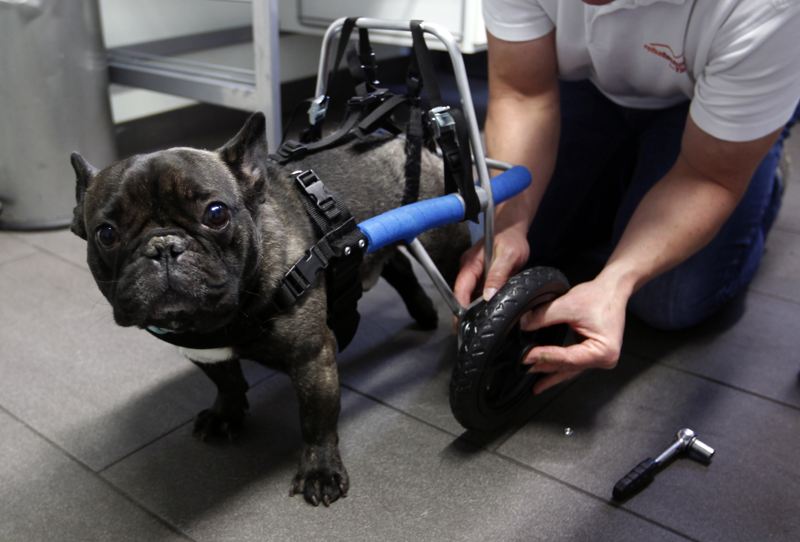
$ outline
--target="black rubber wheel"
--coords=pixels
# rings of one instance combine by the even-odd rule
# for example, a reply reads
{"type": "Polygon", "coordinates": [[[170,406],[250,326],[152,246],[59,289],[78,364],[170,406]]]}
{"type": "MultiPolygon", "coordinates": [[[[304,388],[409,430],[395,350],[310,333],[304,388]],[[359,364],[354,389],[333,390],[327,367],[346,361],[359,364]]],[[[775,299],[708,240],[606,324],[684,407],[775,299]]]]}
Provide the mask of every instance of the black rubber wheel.
{"type": "Polygon", "coordinates": [[[450,402],[452,411],[457,421],[467,429],[485,431],[497,430],[514,419],[516,413],[526,408],[534,398],[531,390],[537,375],[527,374],[528,367],[520,362],[525,354],[536,345],[564,344],[569,329],[564,324],[531,332],[521,332],[518,323],[523,314],[565,293],[569,288],[569,283],[562,273],[556,269],[547,267],[534,267],[516,275],[487,302],[478,303],[463,317],[459,327],[459,350],[450,385],[450,402]]]}

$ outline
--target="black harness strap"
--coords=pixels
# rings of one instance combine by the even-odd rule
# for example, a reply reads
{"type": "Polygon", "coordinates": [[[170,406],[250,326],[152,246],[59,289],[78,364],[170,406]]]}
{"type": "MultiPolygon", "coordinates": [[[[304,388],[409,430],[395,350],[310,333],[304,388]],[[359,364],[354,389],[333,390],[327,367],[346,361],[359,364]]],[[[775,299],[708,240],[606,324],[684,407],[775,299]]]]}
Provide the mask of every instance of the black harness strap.
{"type": "Polygon", "coordinates": [[[377,76],[377,63],[376,56],[371,46],[368,29],[363,28],[359,28],[359,57],[362,71],[366,82],[366,91],[372,91],[381,86],[377,76]]]}
{"type": "Polygon", "coordinates": [[[422,88],[422,84],[417,65],[412,56],[412,60],[409,64],[406,82],[408,96],[409,114],[406,129],[405,161],[404,168],[405,184],[402,205],[406,205],[417,201],[419,197],[421,169],[421,157],[425,134],[422,119],[422,109],[420,93],[422,88]]]}
{"type": "Polygon", "coordinates": [[[360,136],[365,136],[375,131],[380,128],[382,128],[396,135],[400,130],[390,121],[390,116],[393,111],[407,102],[407,97],[402,95],[391,95],[387,93],[388,98],[386,99],[370,113],[359,121],[356,127],[360,136]]]}
{"type": "MultiPolygon", "coordinates": [[[[325,92],[328,93],[332,87],[335,75],[344,56],[348,45],[351,33],[355,26],[356,17],[346,18],[343,24],[340,34],[339,41],[335,58],[332,68],[329,72],[326,83],[325,92]]],[[[301,134],[300,141],[306,143],[316,141],[320,139],[322,134],[322,126],[324,119],[324,112],[327,108],[327,104],[329,97],[327,96],[315,98],[323,101],[312,105],[312,106],[322,110],[322,114],[313,120],[308,128],[301,134]]]]}
{"type": "Polygon", "coordinates": [[[445,185],[447,193],[458,191],[465,202],[465,217],[476,222],[481,208],[475,189],[471,164],[469,140],[464,117],[461,111],[446,105],[442,99],[435,72],[421,26],[421,21],[415,20],[410,23],[416,67],[421,75],[423,84],[429,99],[431,107],[426,116],[427,124],[442,152],[445,164],[445,185]]]}
{"type": "Polygon", "coordinates": [[[317,232],[321,237],[289,270],[279,286],[275,299],[277,306],[284,310],[290,307],[311,288],[317,285],[320,273],[326,270],[326,286],[328,297],[328,326],[334,331],[340,351],[344,349],[351,341],[356,331],[360,318],[357,309],[357,303],[363,293],[359,271],[366,243],[363,233],[358,229],[355,220],[349,212],[325,186],[313,170],[305,170],[295,175],[295,184],[303,196],[302,201],[317,232]]]}
{"type": "Polygon", "coordinates": [[[394,95],[386,89],[378,89],[365,96],[357,96],[349,98],[347,107],[348,113],[343,123],[337,130],[323,138],[316,141],[305,143],[292,140],[286,140],[270,158],[281,165],[297,160],[311,153],[317,152],[343,144],[357,136],[369,133],[381,126],[395,134],[400,131],[391,124],[389,117],[394,110],[405,102],[405,97],[394,95]]]}

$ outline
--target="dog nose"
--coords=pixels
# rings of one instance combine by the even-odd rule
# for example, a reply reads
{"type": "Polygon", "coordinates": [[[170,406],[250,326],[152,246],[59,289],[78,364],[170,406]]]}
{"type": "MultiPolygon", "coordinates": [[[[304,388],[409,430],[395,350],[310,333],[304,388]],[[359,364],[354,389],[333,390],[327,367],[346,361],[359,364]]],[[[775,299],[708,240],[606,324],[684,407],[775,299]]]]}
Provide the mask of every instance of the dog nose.
{"type": "Polygon", "coordinates": [[[161,259],[167,256],[176,258],[186,250],[187,246],[186,240],[176,235],[165,235],[161,236],[155,236],[150,239],[145,247],[144,252],[145,256],[155,259],[161,259]]]}

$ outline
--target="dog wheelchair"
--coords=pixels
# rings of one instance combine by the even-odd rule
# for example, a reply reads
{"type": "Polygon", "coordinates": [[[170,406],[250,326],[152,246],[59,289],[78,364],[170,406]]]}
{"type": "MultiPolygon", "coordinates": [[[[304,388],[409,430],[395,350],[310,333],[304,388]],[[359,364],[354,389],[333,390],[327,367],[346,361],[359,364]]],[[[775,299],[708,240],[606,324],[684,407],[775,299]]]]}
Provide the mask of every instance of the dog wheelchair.
{"type": "MultiPolygon", "coordinates": [[[[527,169],[485,157],[464,63],[454,37],[441,26],[420,21],[402,22],[365,18],[342,18],[330,24],[323,39],[315,93],[308,112],[309,124],[300,142],[286,141],[277,152],[278,159],[289,160],[296,156],[337,145],[340,138],[354,130],[369,131],[381,126],[400,133],[394,124],[385,122],[399,104],[411,104],[406,133],[417,153],[422,143],[422,132],[426,129],[436,143],[445,163],[447,195],[415,202],[415,197],[404,198],[403,205],[357,224],[356,236],[349,236],[342,253],[349,256],[355,247],[367,254],[392,244],[403,243],[424,269],[458,321],[458,354],[450,382],[450,406],[457,421],[467,429],[483,431],[497,430],[528,410],[534,398],[531,390],[537,375],[529,374],[521,359],[536,345],[565,343],[567,326],[557,326],[533,332],[523,332],[518,324],[523,314],[565,293],[570,285],[557,269],[545,267],[528,268],[510,279],[489,302],[479,299],[463,307],[417,237],[427,230],[468,219],[476,221],[480,213],[484,232],[486,273],[492,258],[495,205],[523,191],[532,181],[527,169]],[[413,53],[408,82],[409,95],[395,96],[377,82],[375,57],[369,44],[369,29],[412,33],[413,53]],[[359,30],[358,51],[352,50],[347,60],[359,94],[348,102],[349,114],[334,133],[322,138],[322,126],[330,99],[328,91],[350,40],[351,32],[359,30]],[[424,38],[438,39],[449,55],[460,99],[461,109],[445,105],[441,100],[424,38]],[[329,54],[338,37],[338,45],[333,66],[329,54]],[[423,86],[429,102],[422,106],[421,94],[423,86]],[[490,180],[489,168],[503,171],[490,180]],[[473,167],[479,182],[474,182],[473,167]]],[[[318,266],[298,277],[294,282],[311,283],[318,266]]],[[[310,186],[303,187],[317,205],[328,193],[310,194],[310,186]]],[[[290,298],[303,294],[292,292],[290,298]]]]}

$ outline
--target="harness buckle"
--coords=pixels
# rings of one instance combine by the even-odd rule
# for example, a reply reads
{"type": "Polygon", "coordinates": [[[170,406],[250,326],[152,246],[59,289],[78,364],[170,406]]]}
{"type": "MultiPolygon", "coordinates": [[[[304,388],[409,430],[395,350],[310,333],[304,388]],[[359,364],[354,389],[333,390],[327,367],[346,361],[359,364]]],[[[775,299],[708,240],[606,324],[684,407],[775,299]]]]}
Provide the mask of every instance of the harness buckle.
{"type": "Polygon", "coordinates": [[[355,219],[351,217],[344,223],[324,236],[306,252],[291,268],[285,275],[276,294],[276,301],[280,307],[285,308],[290,306],[308,290],[317,283],[319,272],[328,269],[336,258],[356,254],[360,256],[365,248],[355,239],[364,234],[356,233],[356,237],[348,236],[347,232],[356,230],[355,219]]]}
{"type": "Polygon", "coordinates": [[[326,189],[324,184],[312,169],[299,172],[295,177],[296,181],[300,186],[304,192],[310,196],[319,210],[323,212],[328,220],[335,221],[341,214],[336,206],[332,194],[326,189]]]}
{"type": "Polygon", "coordinates": [[[308,114],[309,124],[312,126],[316,125],[326,117],[329,101],[329,97],[323,94],[313,99],[308,110],[308,114]]]}
{"type": "Polygon", "coordinates": [[[316,284],[318,273],[329,266],[330,259],[335,253],[325,237],[306,251],[303,257],[299,259],[285,275],[280,287],[277,300],[280,305],[287,307],[291,305],[311,287],[316,284]]]}
{"type": "Polygon", "coordinates": [[[426,112],[426,120],[429,126],[432,130],[435,138],[438,139],[444,134],[454,132],[456,128],[456,123],[454,118],[450,112],[450,106],[437,106],[426,112]]]}

